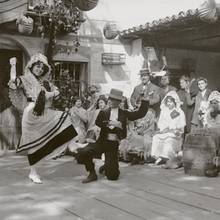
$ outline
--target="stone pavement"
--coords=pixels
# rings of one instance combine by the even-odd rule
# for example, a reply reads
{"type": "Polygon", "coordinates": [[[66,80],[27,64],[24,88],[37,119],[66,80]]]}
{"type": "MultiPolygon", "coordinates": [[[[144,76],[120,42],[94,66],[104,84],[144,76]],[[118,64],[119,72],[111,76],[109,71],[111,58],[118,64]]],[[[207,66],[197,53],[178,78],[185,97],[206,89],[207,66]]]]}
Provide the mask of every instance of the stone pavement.
{"type": "MultiPolygon", "coordinates": [[[[119,181],[108,181],[104,176],[99,176],[99,181],[84,185],[80,182],[87,174],[81,165],[76,164],[72,157],[65,156],[57,160],[43,161],[39,167],[39,172],[42,176],[43,184],[39,185],[33,183],[27,178],[29,170],[26,157],[9,153],[0,158],[0,220],[79,220],[83,219],[94,220],[139,220],[137,219],[162,220],[172,219],[176,220],[207,219],[220,220],[220,178],[192,177],[184,174],[183,169],[173,170],[167,170],[156,167],[151,167],[144,165],[131,166],[123,163],[120,164],[121,174],[119,181]]],[[[100,165],[102,161],[95,161],[100,165]]]]}

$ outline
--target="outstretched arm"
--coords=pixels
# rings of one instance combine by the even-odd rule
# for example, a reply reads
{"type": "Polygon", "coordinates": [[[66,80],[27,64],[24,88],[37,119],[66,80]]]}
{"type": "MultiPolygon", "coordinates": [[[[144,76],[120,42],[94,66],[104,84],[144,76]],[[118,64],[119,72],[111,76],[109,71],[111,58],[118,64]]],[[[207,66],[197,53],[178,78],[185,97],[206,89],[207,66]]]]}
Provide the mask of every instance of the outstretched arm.
{"type": "Polygon", "coordinates": [[[144,97],[141,102],[141,104],[138,110],[137,111],[129,112],[131,111],[126,111],[126,115],[128,120],[132,121],[136,120],[140,118],[143,118],[146,114],[148,110],[149,106],[149,102],[148,98],[144,99],[144,97]]]}
{"type": "Polygon", "coordinates": [[[21,113],[23,113],[23,111],[27,104],[27,97],[26,97],[22,88],[23,87],[22,82],[20,78],[16,76],[16,59],[15,57],[10,59],[10,63],[11,67],[10,72],[10,79],[8,83],[9,89],[9,97],[11,102],[16,108],[21,113]]]}
{"type": "Polygon", "coordinates": [[[139,95],[138,92],[137,87],[135,87],[130,98],[130,102],[133,107],[136,107],[136,102],[139,95]]]}

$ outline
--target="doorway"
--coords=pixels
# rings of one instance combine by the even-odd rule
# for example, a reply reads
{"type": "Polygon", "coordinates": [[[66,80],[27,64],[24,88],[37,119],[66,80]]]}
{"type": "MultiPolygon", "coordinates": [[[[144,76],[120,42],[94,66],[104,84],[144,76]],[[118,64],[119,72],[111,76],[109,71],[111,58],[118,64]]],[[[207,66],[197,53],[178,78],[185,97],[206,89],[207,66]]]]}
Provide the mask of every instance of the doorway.
{"type": "Polygon", "coordinates": [[[21,75],[22,74],[23,66],[23,55],[22,51],[18,50],[2,49],[0,49],[0,149],[15,149],[19,139],[21,131],[21,119],[19,113],[19,112],[12,104],[9,97],[9,89],[7,84],[10,78],[10,64],[9,62],[10,58],[15,57],[17,58],[17,62],[16,69],[17,75],[21,75]]]}
{"type": "Polygon", "coordinates": [[[59,89],[60,91],[60,98],[55,104],[56,108],[61,109],[59,110],[64,110],[67,108],[71,108],[73,104],[73,98],[77,96],[83,98],[86,88],[87,90],[88,78],[88,64],[85,62],[75,62],[59,61],[55,61],[54,66],[55,64],[54,83],[59,89]]]}
{"type": "Polygon", "coordinates": [[[15,50],[1,49],[0,50],[0,92],[0,112],[4,111],[3,110],[11,105],[9,100],[8,93],[8,88],[7,84],[10,78],[10,64],[9,62],[10,58],[14,57],[18,58],[17,59],[16,71],[18,75],[21,75],[22,73],[23,66],[22,51],[15,50]]]}

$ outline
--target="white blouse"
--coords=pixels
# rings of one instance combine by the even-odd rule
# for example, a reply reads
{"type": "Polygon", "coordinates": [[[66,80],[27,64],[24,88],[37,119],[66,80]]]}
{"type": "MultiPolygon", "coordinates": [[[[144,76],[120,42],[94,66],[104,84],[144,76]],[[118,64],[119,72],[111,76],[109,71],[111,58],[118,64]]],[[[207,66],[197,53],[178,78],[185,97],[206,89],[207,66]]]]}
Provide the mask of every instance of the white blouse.
{"type": "Polygon", "coordinates": [[[171,110],[167,108],[164,108],[161,112],[158,122],[158,127],[160,131],[161,131],[167,128],[172,129],[184,129],[185,125],[186,125],[186,121],[184,112],[179,108],[175,108],[171,110]],[[171,114],[174,110],[175,111],[179,113],[179,115],[173,118],[172,119],[171,114]]]}

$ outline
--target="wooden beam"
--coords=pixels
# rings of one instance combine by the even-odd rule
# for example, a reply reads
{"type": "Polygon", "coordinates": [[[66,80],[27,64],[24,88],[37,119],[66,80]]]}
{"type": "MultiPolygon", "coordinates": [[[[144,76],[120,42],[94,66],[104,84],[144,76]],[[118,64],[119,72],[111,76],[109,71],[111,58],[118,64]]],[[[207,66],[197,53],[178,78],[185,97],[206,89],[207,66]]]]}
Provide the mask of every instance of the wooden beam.
{"type": "Polygon", "coordinates": [[[220,24],[219,22],[214,25],[206,25],[199,27],[192,28],[179,31],[163,33],[156,33],[149,35],[142,36],[145,38],[143,39],[153,38],[158,40],[161,41],[167,42],[172,41],[176,39],[181,42],[186,41],[195,41],[203,39],[207,39],[216,38],[220,36],[220,24]]]}
{"type": "Polygon", "coordinates": [[[188,44],[182,43],[183,44],[177,43],[172,43],[168,44],[160,43],[156,44],[152,42],[150,43],[143,42],[145,47],[150,46],[160,48],[165,48],[180,49],[193,50],[207,52],[213,52],[220,53],[220,46],[216,47],[214,46],[210,47],[206,46],[196,46],[188,44]]]}

